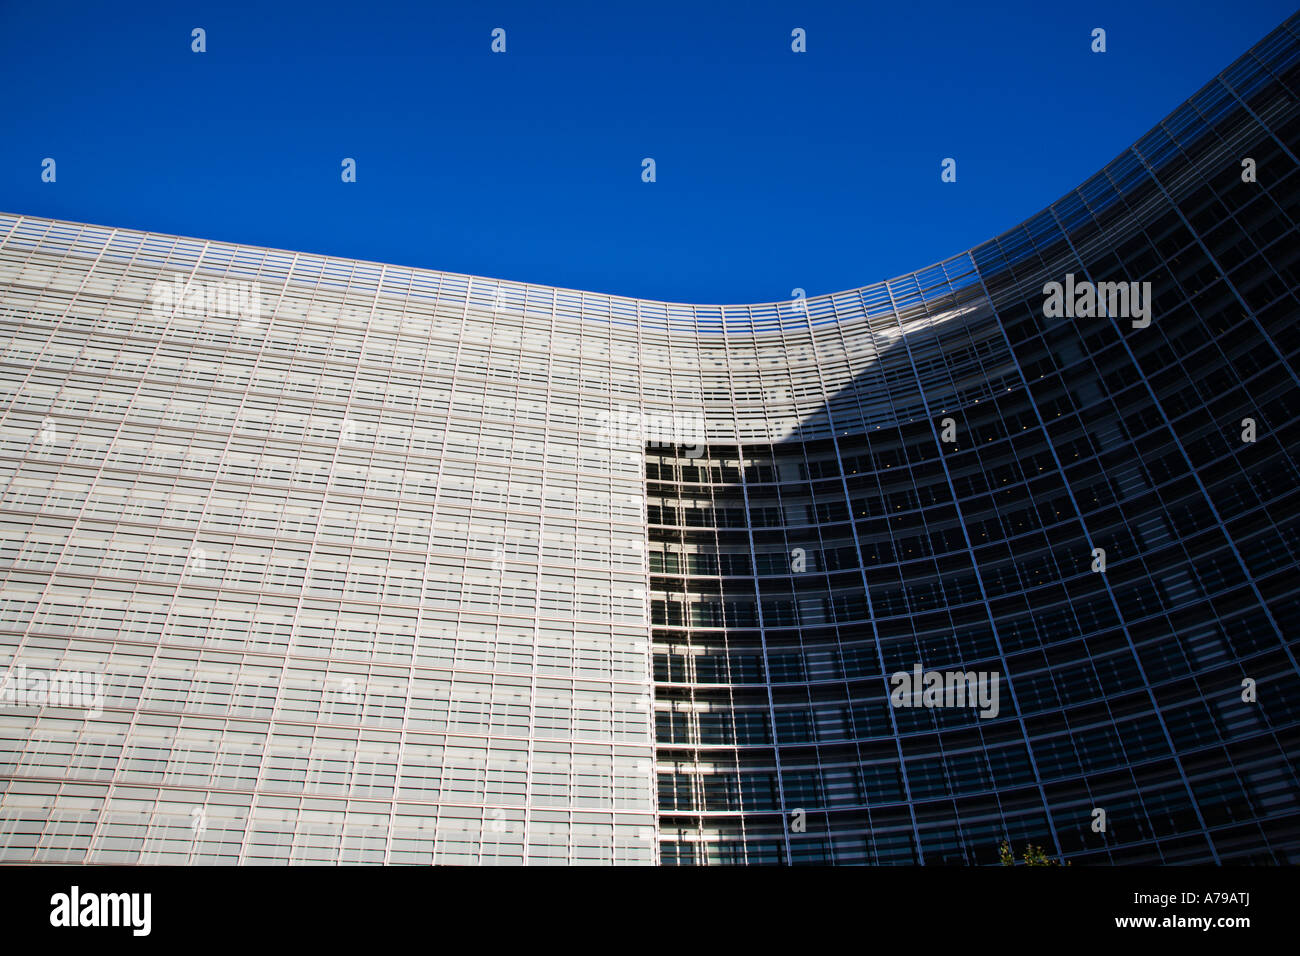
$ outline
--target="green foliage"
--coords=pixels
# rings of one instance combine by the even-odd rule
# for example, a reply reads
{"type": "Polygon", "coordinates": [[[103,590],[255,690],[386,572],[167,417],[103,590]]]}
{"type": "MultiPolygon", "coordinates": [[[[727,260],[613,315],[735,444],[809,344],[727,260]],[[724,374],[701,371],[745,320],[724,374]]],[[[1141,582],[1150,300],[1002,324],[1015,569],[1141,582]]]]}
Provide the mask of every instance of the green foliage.
{"type": "MultiPolygon", "coordinates": [[[[1058,861],[1048,856],[1045,850],[1033,844],[1028,844],[1022,857],[1024,864],[1030,866],[1058,866],[1063,865],[1058,861]]],[[[999,858],[1002,865],[1007,866],[1015,865],[1015,859],[1013,850],[1009,842],[1004,840],[999,847],[999,858]]],[[[1071,865],[1069,861],[1065,861],[1064,865],[1071,865]]]]}

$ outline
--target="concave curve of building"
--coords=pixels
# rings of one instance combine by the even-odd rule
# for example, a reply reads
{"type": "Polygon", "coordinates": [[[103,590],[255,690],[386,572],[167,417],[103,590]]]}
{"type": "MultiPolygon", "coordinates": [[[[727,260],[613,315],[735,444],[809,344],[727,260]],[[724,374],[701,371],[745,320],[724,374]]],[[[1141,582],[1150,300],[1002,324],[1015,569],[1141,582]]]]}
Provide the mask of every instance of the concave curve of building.
{"type": "Polygon", "coordinates": [[[896,280],[800,301],[738,307],[672,304],[0,214],[3,597],[0,664],[102,675],[101,713],[49,703],[0,710],[0,862],[996,863],[1002,840],[1083,862],[1295,862],[1300,854],[1300,670],[1300,483],[1296,466],[1300,331],[1300,41],[1294,16],[1081,187],[1018,227],[960,256],[896,280]],[[997,675],[997,711],[891,704],[891,676],[914,670],[997,675]],[[1150,315],[1048,315],[1044,289],[1051,283],[1146,283],[1150,315]],[[246,315],[158,303],[158,288],[238,288],[251,284],[265,307],[246,315]]]}

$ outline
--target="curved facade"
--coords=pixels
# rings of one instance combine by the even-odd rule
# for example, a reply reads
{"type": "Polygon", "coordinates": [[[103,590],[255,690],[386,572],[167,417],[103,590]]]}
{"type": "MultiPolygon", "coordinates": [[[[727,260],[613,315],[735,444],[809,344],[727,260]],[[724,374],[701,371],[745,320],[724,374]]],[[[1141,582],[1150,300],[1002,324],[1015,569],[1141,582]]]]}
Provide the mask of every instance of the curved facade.
{"type": "Polygon", "coordinates": [[[999,842],[1034,843],[1079,862],[1296,862],[1300,855],[1300,581],[1300,474],[1296,468],[1300,318],[1300,21],[1293,17],[1086,184],[1021,226],[956,258],[892,281],[799,302],[749,306],[674,305],[0,214],[1,665],[99,678],[102,699],[13,696],[0,712],[0,862],[309,862],[996,863],[999,842]],[[900,675],[970,674],[982,701],[901,692],[900,675]],[[1100,311],[1072,294],[1063,315],[1047,304],[1049,285],[1126,284],[1100,311]]]}

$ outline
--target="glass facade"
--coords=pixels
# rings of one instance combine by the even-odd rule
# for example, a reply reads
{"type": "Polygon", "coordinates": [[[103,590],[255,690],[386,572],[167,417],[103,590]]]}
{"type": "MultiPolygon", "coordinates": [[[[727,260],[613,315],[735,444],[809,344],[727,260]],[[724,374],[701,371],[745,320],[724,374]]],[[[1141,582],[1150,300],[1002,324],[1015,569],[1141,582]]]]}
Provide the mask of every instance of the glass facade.
{"type": "Polygon", "coordinates": [[[795,302],[732,307],[661,303],[0,214],[0,667],[102,680],[102,700],[0,698],[0,862],[996,863],[999,842],[1035,843],[1081,863],[1300,862],[1300,474],[1296,465],[1300,335],[1300,18],[1290,19],[1088,182],[1021,226],[958,257],[893,281],[795,302]],[[913,671],[995,675],[999,707],[909,706],[892,688],[913,671]],[[1104,309],[1058,315],[1045,305],[1049,284],[1125,283],[1104,309]]]}

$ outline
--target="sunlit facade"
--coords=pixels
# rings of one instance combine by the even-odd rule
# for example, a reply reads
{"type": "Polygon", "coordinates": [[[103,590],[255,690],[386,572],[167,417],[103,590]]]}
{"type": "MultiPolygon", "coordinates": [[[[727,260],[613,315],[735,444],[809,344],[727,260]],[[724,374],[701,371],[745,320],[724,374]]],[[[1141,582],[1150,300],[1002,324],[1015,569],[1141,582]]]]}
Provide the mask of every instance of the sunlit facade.
{"type": "Polygon", "coordinates": [[[889,282],[794,302],[740,306],[675,305],[0,213],[0,668],[101,677],[103,701],[0,699],[0,862],[179,863],[997,863],[999,843],[1036,844],[1079,863],[1300,862],[1300,574],[1300,378],[1300,167],[1300,19],[1292,18],[1088,182],[1021,226],[960,256],[889,282]],[[891,703],[892,676],[918,668],[998,675],[998,712],[891,703]],[[1043,288],[1068,281],[1149,283],[1150,315],[1049,316],[1043,288]]]}

